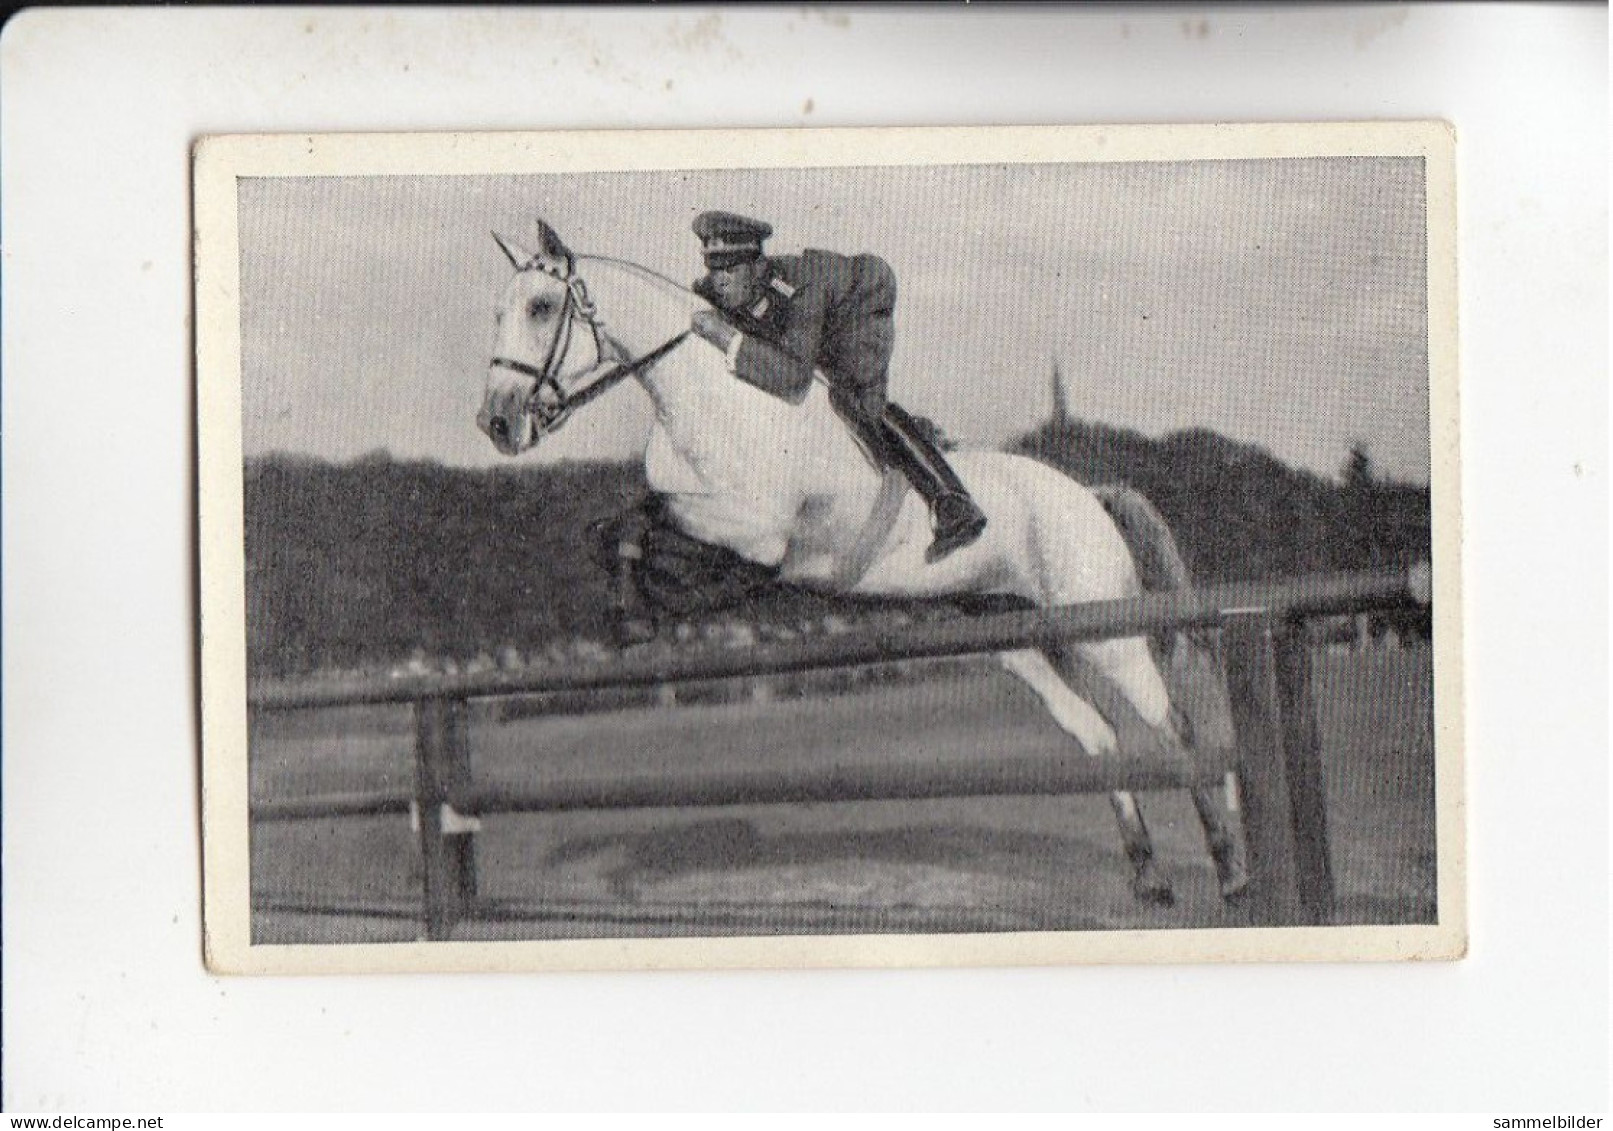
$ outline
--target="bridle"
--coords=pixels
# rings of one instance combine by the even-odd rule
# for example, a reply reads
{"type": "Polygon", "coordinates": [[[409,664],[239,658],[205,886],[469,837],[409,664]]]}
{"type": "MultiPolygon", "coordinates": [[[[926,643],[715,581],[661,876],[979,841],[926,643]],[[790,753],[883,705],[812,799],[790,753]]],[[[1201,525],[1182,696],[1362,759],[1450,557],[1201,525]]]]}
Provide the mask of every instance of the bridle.
{"type": "Polygon", "coordinates": [[[628,359],[619,345],[606,333],[597,308],[589,296],[585,281],[575,273],[571,255],[564,256],[564,270],[541,256],[534,256],[516,272],[540,271],[562,282],[567,287],[559,318],[541,368],[506,356],[494,356],[489,363],[490,368],[504,368],[528,376],[538,382],[525,407],[539,432],[546,434],[559,430],[572,413],[621,382],[660,360],[684,341],[691,332],[686,329],[638,359],[628,359]],[[560,383],[559,369],[571,348],[574,324],[579,320],[587,324],[594,337],[596,355],[602,366],[609,355],[617,358],[617,364],[580,389],[568,394],[560,383]]]}

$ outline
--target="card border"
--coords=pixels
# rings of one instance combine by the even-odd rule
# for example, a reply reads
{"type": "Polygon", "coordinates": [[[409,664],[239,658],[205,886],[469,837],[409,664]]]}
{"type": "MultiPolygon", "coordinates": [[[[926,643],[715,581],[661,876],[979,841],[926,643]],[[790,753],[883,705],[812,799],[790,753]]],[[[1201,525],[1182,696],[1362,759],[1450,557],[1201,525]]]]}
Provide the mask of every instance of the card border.
{"type": "Polygon", "coordinates": [[[203,774],[204,942],[207,965],[215,973],[363,973],[566,970],[1048,965],[1052,964],[1281,961],[1365,961],[1460,958],[1467,947],[1459,417],[1457,362],[1455,136],[1447,122],[1414,121],[1228,125],[965,127],[728,130],[226,135],[203,138],[194,149],[195,266],[203,774]],[[1430,483],[1433,524],[1435,733],[1439,922],[1429,925],[927,935],[840,935],[254,946],[250,942],[241,415],[240,256],[235,180],[242,177],[480,175],[733,168],[732,153],[745,152],[747,167],[1153,162],[1291,157],[1407,156],[1424,158],[1427,188],[1430,483]]]}

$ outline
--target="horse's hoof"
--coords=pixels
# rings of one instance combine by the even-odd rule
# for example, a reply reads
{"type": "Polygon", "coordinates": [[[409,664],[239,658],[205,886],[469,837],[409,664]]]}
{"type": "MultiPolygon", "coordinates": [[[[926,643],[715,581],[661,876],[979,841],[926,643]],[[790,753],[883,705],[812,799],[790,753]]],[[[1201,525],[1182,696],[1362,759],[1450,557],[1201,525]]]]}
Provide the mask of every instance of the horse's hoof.
{"type": "Polygon", "coordinates": [[[1170,881],[1151,864],[1136,871],[1132,884],[1133,896],[1141,903],[1164,907],[1173,906],[1175,901],[1174,893],[1170,881]]]}
{"type": "Polygon", "coordinates": [[[1211,852],[1216,868],[1220,894],[1224,902],[1231,903],[1240,898],[1249,888],[1250,876],[1242,852],[1230,845],[1211,852]]]}
{"type": "Polygon", "coordinates": [[[1223,901],[1229,904],[1238,904],[1247,893],[1250,885],[1250,878],[1246,871],[1237,875],[1222,879],[1220,886],[1220,894],[1223,901]]]}
{"type": "Polygon", "coordinates": [[[657,637],[654,625],[647,619],[635,617],[624,617],[617,622],[614,629],[615,641],[619,647],[624,648],[653,641],[657,637]]]}

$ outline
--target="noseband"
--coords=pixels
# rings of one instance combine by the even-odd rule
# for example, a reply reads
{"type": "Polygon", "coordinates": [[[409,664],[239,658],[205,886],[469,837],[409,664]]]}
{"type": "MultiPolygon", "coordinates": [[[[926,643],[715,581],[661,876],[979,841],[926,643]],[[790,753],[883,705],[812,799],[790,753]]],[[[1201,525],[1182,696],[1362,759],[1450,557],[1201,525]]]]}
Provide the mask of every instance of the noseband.
{"type": "Polygon", "coordinates": [[[534,378],[537,383],[525,409],[541,433],[554,433],[567,421],[574,410],[585,405],[621,381],[650,366],[681,344],[691,331],[685,330],[636,360],[623,359],[621,350],[605,333],[595,305],[589,297],[584,280],[573,272],[573,261],[567,256],[564,271],[535,255],[519,271],[539,270],[566,284],[566,297],[542,367],[536,367],[517,359],[497,355],[489,361],[490,368],[503,368],[534,378]],[[596,356],[602,362],[611,354],[621,361],[586,386],[569,395],[560,384],[558,371],[571,347],[572,326],[579,317],[588,325],[595,339],[596,356]]]}

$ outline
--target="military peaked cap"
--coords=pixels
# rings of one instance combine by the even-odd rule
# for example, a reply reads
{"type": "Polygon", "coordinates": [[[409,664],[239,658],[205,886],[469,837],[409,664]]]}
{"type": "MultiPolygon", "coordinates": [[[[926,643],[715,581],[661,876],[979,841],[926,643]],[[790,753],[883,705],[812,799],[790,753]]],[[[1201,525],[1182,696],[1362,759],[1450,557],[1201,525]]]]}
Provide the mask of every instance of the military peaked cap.
{"type": "Polygon", "coordinates": [[[757,258],[762,254],[762,242],[772,234],[772,227],[767,223],[732,213],[720,211],[706,211],[697,216],[693,223],[693,232],[701,239],[704,258],[707,268],[722,269],[757,258]]]}

